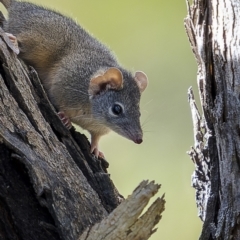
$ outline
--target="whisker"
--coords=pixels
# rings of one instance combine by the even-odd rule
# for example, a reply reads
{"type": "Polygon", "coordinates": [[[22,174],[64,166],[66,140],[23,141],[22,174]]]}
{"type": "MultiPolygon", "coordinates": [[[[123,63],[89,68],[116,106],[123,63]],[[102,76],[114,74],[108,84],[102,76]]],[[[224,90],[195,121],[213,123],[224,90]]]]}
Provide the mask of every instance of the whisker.
{"type": "Polygon", "coordinates": [[[144,121],[141,125],[142,129],[144,127],[152,121],[152,119],[147,119],[149,120],[144,121]]]}
{"type": "Polygon", "coordinates": [[[149,101],[142,106],[142,108],[146,107],[147,105],[153,101],[153,99],[150,99],[149,101]]]}
{"type": "Polygon", "coordinates": [[[140,111],[143,113],[148,114],[150,113],[145,109],[140,111]]]}
{"type": "Polygon", "coordinates": [[[141,127],[145,126],[145,125],[151,121],[152,121],[152,117],[151,119],[152,115],[151,113],[150,115],[148,115],[146,119],[145,118],[141,124],[141,127]]]}

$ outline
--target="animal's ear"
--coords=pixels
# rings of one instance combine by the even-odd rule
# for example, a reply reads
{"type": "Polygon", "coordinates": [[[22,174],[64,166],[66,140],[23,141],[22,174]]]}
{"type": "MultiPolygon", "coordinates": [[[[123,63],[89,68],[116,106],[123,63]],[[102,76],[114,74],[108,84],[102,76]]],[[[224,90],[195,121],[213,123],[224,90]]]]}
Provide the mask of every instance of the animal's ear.
{"type": "Polygon", "coordinates": [[[140,71],[136,71],[138,72],[135,72],[135,74],[134,78],[139,88],[141,94],[144,90],[145,90],[148,84],[148,80],[147,76],[144,72],[140,71]]]}
{"type": "Polygon", "coordinates": [[[118,90],[122,89],[123,85],[123,79],[122,72],[117,68],[109,68],[104,74],[100,75],[97,76],[91,79],[90,82],[88,91],[91,97],[98,94],[109,89],[113,89],[118,90]]]}

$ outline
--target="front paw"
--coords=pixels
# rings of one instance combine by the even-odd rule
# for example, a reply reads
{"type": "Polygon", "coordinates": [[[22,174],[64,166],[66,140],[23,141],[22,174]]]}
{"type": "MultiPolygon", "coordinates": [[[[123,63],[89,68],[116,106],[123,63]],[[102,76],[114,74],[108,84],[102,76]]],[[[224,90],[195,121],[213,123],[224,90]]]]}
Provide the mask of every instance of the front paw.
{"type": "Polygon", "coordinates": [[[8,38],[5,38],[6,41],[9,47],[18,55],[20,52],[18,45],[18,43],[17,39],[14,35],[10,33],[6,33],[6,34],[8,38]],[[9,41],[10,39],[10,43],[9,41]]]}
{"type": "Polygon", "coordinates": [[[72,125],[70,119],[66,116],[64,112],[58,112],[58,115],[62,122],[68,130],[69,129],[73,126],[72,125]]]}
{"type": "Polygon", "coordinates": [[[101,158],[105,159],[105,158],[104,154],[100,151],[99,150],[97,146],[91,146],[91,153],[94,154],[97,158],[101,158]]]}

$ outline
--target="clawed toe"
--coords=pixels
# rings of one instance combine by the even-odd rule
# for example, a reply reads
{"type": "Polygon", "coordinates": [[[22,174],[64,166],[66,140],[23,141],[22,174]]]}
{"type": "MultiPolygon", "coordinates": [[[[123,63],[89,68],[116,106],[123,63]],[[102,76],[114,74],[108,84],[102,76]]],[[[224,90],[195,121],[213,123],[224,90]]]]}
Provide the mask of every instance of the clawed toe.
{"type": "Polygon", "coordinates": [[[12,34],[11,33],[7,33],[5,34],[9,37],[8,38],[11,42],[13,46],[10,48],[17,54],[19,54],[20,50],[19,50],[17,38],[12,34]]]}
{"type": "Polygon", "coordinates": [[[72,125],[70,119],[63,113],[65,112],[58,112],[58,115],[64,125],[69,129],[73,126],[72,125]]]}
{"type": "Polygon", "coordinates": [[[98,150],[97,146],[91,146],[91,153],[95,155],[97,158],[101,158],[105,159],[105,158],[104,154],[100,151],[98,150]]]}
{"type": "Polygon", "coordinates": [[[98,157],[105,159],[105,157],[103,153],[104,152],[99,151],[99,153],[98,157]]]}

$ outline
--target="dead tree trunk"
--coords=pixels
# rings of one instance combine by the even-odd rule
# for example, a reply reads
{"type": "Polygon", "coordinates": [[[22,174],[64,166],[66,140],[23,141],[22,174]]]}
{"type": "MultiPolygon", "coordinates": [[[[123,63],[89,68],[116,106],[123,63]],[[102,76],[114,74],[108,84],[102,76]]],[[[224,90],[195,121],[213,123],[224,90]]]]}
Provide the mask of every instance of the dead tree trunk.
{"type": "Polygon", "coordinates": [[[143,181],[126,201],[118,192],[107,173],[108,162],[96,159],[89,152],[90,148],[88,141],[85,136],[72,130],[70,132],[63,126],[54,109],[48,100],[36,73],[33,69],[29,69],[19,61],[14,52],[11,50],[12,46],[4,32],[0,28],[0,160],[0,239],[7,240],[21,239],[26,240],[62,239],[66,240],[117,239],[148,239],[154,231],[154,226],[159,222],[164,206],[164,198],[158,198],[155,202],[141,218],[138,218],[151,197],[157,192],[160,186],[151,182],[143,181]]]}
{"type": "Polygon", "coordinates": [[[197,80],[202,108],[202,118],[197,109],[191,88],[189,91],[189,100],[191,108],[194,126],[194,132],[195,144],[189,153],[196,167],[195,171],[192,178],[192,183],[196,190],[196,200],[200,217],[204,223],[200,239],[205,240],[213,239],[236,240],[240,240],[240,227],[239,223],[240,215],[240,61],[240,4],[239,0],[214,0],[210,1],[202,0],[194,0],[192,5],[188,4],[188,15],[185,21],[185,25],[192,49],[196,58],[198,66],[198,71],[197,80]]]}

